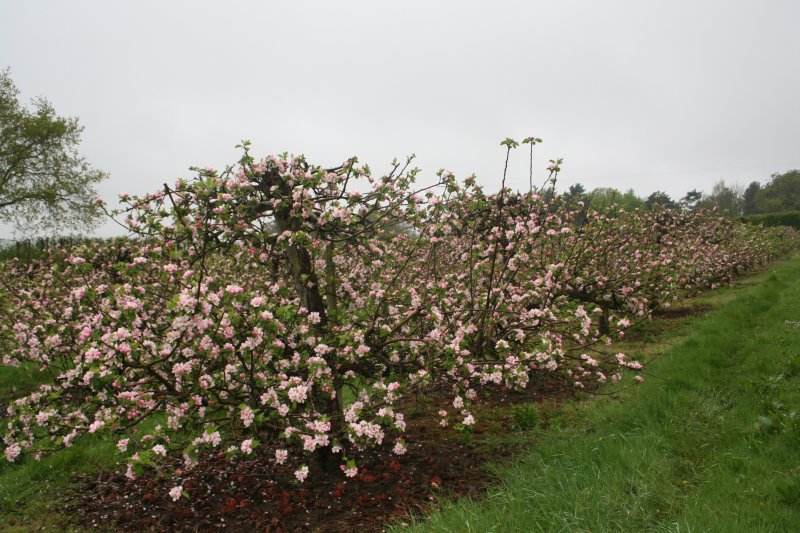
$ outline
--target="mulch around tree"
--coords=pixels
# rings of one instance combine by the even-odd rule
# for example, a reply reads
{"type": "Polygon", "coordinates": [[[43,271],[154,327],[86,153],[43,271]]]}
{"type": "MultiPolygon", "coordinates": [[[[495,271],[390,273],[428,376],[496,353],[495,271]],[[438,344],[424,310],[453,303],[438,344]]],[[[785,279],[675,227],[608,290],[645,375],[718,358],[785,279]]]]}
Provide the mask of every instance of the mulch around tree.
{"type": "Polygon", "coordinates": [[[572,390],[557,381],[535,385],[522,392],[498,391],[481,401],[475,410],[479,415],[477,427],[469,433],[439,426],[437,410],[450,407],[444,399],[431,401],[407,415],[406,454],[397,457],[387,449],[373,449],[360,456],[358,475],[354,478],[312,471],[303,484],[294,481],[293,468],[276,466],[268,448],[261,457],[228,461],[224,455],[207,457],[189,472],[182,473],[177,480],[146,475],[131,481],[119,472],[101,472],[99,476],[83,478],[69,500],[68,511],[77,517],[82,527],[100,530],[150,532],[228,531],[273,532],[318,531],[322,532],[383,531],[388,523],[405,521],[413,515],[419,515],[438,498],[477,497],[497,480],[487,467],[509,459],[517,445],[492,437],[492,433],[512,431],[509,404],[561,399],[572,394],[572,390]],[[174,503],[168,495],[169,488],[180,483],[189,496],[174,503]]]}

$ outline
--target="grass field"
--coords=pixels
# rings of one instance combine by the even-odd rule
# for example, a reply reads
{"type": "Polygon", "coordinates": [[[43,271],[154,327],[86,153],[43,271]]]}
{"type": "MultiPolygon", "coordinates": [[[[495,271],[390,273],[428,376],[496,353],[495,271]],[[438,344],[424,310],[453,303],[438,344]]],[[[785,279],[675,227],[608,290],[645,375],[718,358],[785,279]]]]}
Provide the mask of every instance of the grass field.
{"type": "MultiPolygon", "coordinates": [[[[681,304],[676,318],[648,321],[635,329],[620,350],[657,359],[647,369],[657,376],[615,398],[589,397],[544,410],[531,432],[536,445],[518,455],[513,464],[499,467],[503,481],[480,501],[439,502],[440,511],[411,526],[415,531],[682,531],[800,531],[800,284],[800,260],[784,261],[765,272],[736,282],[738,286],[704,294],[681,304]],[[698,309],[712,309],[709,313],[691,314],[698,309]]],[[[75,447],[40,462],[28,460],[17,466],[0,461],[0,531],[69,531],[69,521],[58,505],[75,473],[95,472],[114,463],[114,445],[84,438],[75,447]]],[[[0,404],[36,385],[37,377],[23,369],[0,368],[0,404]]]]}
{"type": "Polygon", "coordinates": [[[662,354],[647,370],[657,375],[619,399],[597,398],[562,407],[562,418],[569,421],[538,430],[536,445],[501,470],[502,483],[479,501],[440,502],[440,510],[411,528],[416,531],[481,532],[494,531],[635,532],[735,532],[800,531],[800,260],[784,262],[739,284],[739,288],[708,294],[683,304],[715,309],[707,314],[674,320],[654,320],[637,333],[627,348],[629,352],[642,347],[651,355],[662,354]]]}

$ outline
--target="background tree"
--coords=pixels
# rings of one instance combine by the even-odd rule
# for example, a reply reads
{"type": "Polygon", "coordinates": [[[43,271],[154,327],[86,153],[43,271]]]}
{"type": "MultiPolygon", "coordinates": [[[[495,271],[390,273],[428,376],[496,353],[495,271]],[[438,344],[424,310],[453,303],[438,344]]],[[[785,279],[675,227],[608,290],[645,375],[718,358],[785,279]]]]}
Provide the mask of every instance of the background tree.
{"type": "Polygon", "coordinates": [[[698,206],[710,209],[717,208],[721,214],[729,216],[737,216],[742,214],[742,194],[737,190],[737,186],[728,187],[723,179],[714,184],[711,193],[705,196],[698,204],[698,206]]]}
{"type": "Polygon", "coordinates": [[[755,199],[756,201],[756,196],[761,189],[760,182],[754,181],[748,185],[743,194],[743,199],[742,206],[744,215],[748,215],[757,213],[755,199]]]}
{"type": "Polygon", "coordinates": [[[681,198],[679,203],[681,207],[685,210],[690,211],[695,209],[698,203],[702,199],[703,193],[695,189],[689,191],[685,196],[681,198]]]}
{"type": "Polygon", "coordinates": [[[645,208],[645,201],[638,197],[633,189],[629,189],[624,193],[615,188],[605,187],[594,189],[590,194],[590,208],[597,211],[604,212],[612,205],[619,209],[629,212],[639,208],[645,208]]]}
{"type": "Polygon", "coordinates": [[[40,97],[32,100],[32,108],[25,107],[19,100],[19,93],[7,70],[0,71],[0,222],[11,224],[18,230],[36,233],[56,228],[79,230],[89,228],[97,222],[100,212],[95,200],[97,195],[94,185],[107,177],[106,173],[92,168],[76,151],[82,129],[76,117],[60,117],[46,99],[40,97]]]}
{"type": "Polygon", "coordinates": [[[628,189],[616,202],[621,208],[627,211],[632,211],[636,209],[642,209],[646,207],[645,201],[641,198],[636,195],[634,189],[628,189]]]}
{"type": "Polygon", "coordinates": [[[580,183],[575,183],[569,187],[568,191],[564,195],[567,199],[575,201],[579,201],[586,196],[586,190],[584,186],[580,183]]]}
{"type": "Polygon", "coordinates": [[[656,191],[649,196],[645,201],[645,204],[648,209],[652,209],[656,205],[669,209],[677,208],[678,204],[666,193],[662,191],[656,191]]]}
{"type": "Polygon", "coordinates": [[[770,213],[796,210],[800,210],[800,170],[793,170],[780,174],[773,174],[769,182],[759,191],[755,194],[755,202],[756,212],[761,213],[770,213]]]}
{"type": "Polygon", "coordinates": [[[617,189],[609,187],[603,187],[592,190],[589,195],[589,204],[591,209],[603,212],[607,210],[612,205],[617,203],[622,195],[622,193],[617,189]]]}

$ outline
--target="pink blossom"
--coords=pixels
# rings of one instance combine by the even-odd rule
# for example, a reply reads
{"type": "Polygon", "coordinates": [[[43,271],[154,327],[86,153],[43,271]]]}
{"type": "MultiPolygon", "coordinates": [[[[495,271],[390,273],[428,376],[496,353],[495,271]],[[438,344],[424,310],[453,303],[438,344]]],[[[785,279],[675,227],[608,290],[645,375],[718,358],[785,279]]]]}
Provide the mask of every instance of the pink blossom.
{"type": "Polygon", "coordinates": [[[253,422],[255,418],[255,414],[250,407],[245,406],[240,413],[240,417],[245,427],[249,427],[253,422]]]}
{"type": "Polygon", "coordinates": [[[21,447],[18,443],[13,443],[8,446],[5,450],[6,459],[10,462],[14,462],[21,452],[21,447]]]}
{"type": "Polygon", "coordinates": [[[294,387],[290,388],[288,392],[288,397],[291,401],[299,403],[303,403],[306,399],[308,390],[305,385],[301,385],[294,387]]]}
{"type": "Polygon", "coordinates": [[[169,495],[173,501],[178,501],[181,497],[183,493],[183,487],[180,485],[174,487],[169,491],[169,495]]]}
{"type": "Polygon", "coordinates": [[[253,443],[252,439],[246,439],[241,443],[240,447],[241,451],[246,454],[251,454],[253,450],[252,446],[254,444],[253,443]]]}
{"type": "Polygon", "coordinates": [[[309,470],[307,466],[303,466],[296,471],[295,470],[294,475],[299,482],[302,483],[304,482],[308,475],[309,470]]]}
{"type": "Polygon", "coordinates": [[[276,461],[279,464],[283,464],[286,460],[288,457],[288,451],[284,449],[279,449],[275,451],[275,455],[276,461]]]}

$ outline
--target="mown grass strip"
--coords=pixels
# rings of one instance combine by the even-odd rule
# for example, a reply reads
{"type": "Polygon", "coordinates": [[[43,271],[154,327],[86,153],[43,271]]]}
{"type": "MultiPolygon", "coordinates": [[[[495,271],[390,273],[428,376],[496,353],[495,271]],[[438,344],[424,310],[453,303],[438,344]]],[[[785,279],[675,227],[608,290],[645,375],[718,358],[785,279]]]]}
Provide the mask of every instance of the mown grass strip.
{"type": "Polygon", "coordinates": [[[689,320],[677,335],[685,340],[667,350],[649,369],[661,379],[653,378],[619,399],[595,398],[578,407],[570,425],[539,430],[539,443],[501,471],[503,482],[479,501],[441,502],[440,511],[426,517],[411,530],[460,532],[515,531],[632,531],[685,532],[800,531],[800,331],[800,282],[800,261],[784,262],[757,278],[761,281],[740,291],[736,299],[710,314],[689,320]]]}

